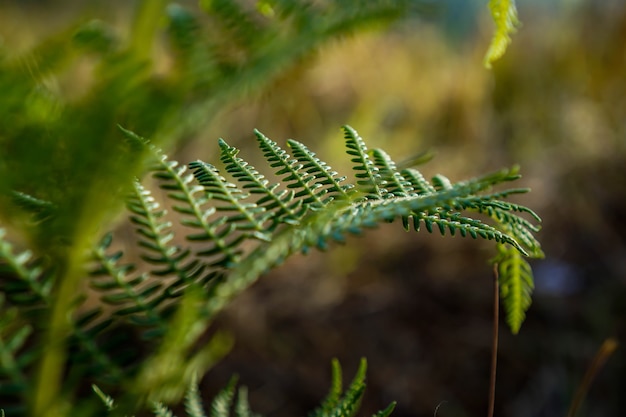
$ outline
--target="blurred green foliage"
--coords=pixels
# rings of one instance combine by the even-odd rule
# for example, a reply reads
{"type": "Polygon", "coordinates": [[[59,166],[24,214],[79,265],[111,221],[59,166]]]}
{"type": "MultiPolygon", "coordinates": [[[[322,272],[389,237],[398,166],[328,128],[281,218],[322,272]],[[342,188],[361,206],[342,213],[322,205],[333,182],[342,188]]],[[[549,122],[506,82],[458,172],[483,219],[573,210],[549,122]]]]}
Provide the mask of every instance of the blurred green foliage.
{"type": "Polygon", "coordinates": [[[205,15],[162,1],[138,2],[132,27],[127,36],[120,35],[115,28],[96,20],[76,25],[51,36],[28,52],[13,57],[8,49],[0,50],[0,83],[3,93],[0,105],[2,153],[0,172],[3,206],[14,208],[3,210],[2,217],[16,217],[22,208],[33,209],[32,205],[12,204],[10,195],[15,192],[32,197],[32,202],[41,201],[55,212],[28,228],[33,246],[44,251],[58,244],[75,244],[88,235],[90,240],[100,226],[108,221],[129,178],[140,173],[143,167],[141,153],[126,143],[117,129],[118,124],[143,134],[161,146],[181,140],[206,125],[216,111],[248,91],[256,90],[324,42],[373,23],[388,22],[410,13],[412,2],[330,2],[324,6],[280,1],[260,4],[262,13],[236,2],[226,1],[201,2],[205,15]],[[155,57],[153,51],[158,45],[167,51],[155,57]],[[167,15],[165,31],[160,26],[162,14],[167,15]],[[163,72],[157,65],[157,60],[167,66],[163,72]]]}

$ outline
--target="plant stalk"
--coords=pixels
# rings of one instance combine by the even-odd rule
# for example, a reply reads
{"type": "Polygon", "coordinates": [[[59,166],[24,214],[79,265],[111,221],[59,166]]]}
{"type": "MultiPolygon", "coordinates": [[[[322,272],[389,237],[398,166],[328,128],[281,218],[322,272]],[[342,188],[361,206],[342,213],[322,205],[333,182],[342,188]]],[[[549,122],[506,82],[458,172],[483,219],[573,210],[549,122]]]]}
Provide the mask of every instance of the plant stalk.
{"type": "Polygon", "coordinates": [[[145,0],[138,3],[134,24],[132,28],[131,39],[131,43],[130,47],[134,50],[135,56],[142,60],[149,60],[152,53],[153,44],[157,30],[162,20],[163,11],[168,3],[164,0],[145,0]]]}
{"type": "Polygon", "coordinates": [[[493,294],[493,322],[492,345],[491,370],[490,373],[489,396],[488,405],[488,417],[493,417],[494,414],[495,402],[496,376],[497,362],[499,322],[499,278],[498,269],[499,265],[495,262],[494,267],[493,294]]]}
{"type": "Polygon", "coordinates": [[[73,250],[69,249],[62,260],[56,280],[60,284],[54,300],[48,330],[44,340],[45,351],[41,360],[38,372],[32,404],[32,416],[37,417],[59,417],[64,415],[61,407],[60,396],[60,388],[62,384],[63,370],[67,359],[66,340],[71,331],[71,316],[72,308],[76,295],[76,289],[80,281],[82,270],[78,264],[76,257],[73,250]]]}
{"type": "Polygon", "coordinates": [[[574,417],[583,401],[592,382],[596,375],[608,359],[618,347],[618,343],[616,339],[612,338],[608,338],[603,343],[596,354],[592,362],[586,372],[580,385],[577,390],[568,413],[567,417],[574,417]]]}

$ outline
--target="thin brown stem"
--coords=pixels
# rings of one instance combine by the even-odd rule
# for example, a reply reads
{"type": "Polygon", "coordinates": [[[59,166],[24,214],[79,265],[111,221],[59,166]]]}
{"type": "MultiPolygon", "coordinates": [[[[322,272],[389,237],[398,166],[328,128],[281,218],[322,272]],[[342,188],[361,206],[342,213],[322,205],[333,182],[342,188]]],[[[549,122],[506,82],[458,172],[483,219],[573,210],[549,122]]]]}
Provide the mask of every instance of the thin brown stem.
{"type": "Polygon", "coordinates": [[[617,340],[613,338],[607,338],[604,342],[596,354],[591,364],[587,370],[580,385],[577,390],[568,413],[568,417],[574,417],[582,402],[595,376],[615,350],[617,349],[618,345],[617,340]]]}
{"type": "Polygon", "coordinates": [[[492,345],[492,351],[491,366],[489,390],[488,417],[493,417],[494,413],[495,401],[496,377],[498,344],[499,320],[499,282],[498,265],[497,262],[494,266],[493,300],[493,322],[492,345]]]}

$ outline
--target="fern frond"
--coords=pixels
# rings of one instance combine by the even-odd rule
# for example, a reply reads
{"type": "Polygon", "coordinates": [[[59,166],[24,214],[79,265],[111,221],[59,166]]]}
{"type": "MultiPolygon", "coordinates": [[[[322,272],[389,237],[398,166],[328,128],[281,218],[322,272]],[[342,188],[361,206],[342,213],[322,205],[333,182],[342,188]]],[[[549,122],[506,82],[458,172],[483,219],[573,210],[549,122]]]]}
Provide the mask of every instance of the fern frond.
{"type": "Polygon", "coordinates": [[[29,384],[28,372],[38,353],[26,347],[27,342],[33,333],[33,329],[19,315],[18,308],[5,306],[5,297],[0,293],[0,396],[3,400],[2,407],[8,412],[18,414],[22,413],[25,408],[24,397],[29,384]]]}
{"type": "Polygon", "coordinates": [[[293,158],[275,142],[271,140],[256,129],[255,132],[261,151],[271,167],[276,169],[276,175],[283,178],[281,179],[287,183],[287,188],[296,190],[293,198],[301,198],[304,206],[311,209],[315,209],[325,206],[325,201],[321,198],[324,196],[323,185],[314,181],[315,176],[301,171],[303,165],[293,158]]]}
{"type": "Polygon", "coordinates": [[[510,35],[516,31],[516,27],[520,24],[517,14],[517,10],[515,0],[489,0],[489,7],[493,20],[496,26],[494,34],[484,59],[484,64],[487,68],[491,68],[492,63],[504,55],[506,49],[511,42],[510,35]]]}
{"type": "Polygon", "coordinates": [[[419,171],[413,168],[408,168],[401,171],[403,178],[409,182],[414,190],[419,194],[424,194],[433,193],[437,191],[424,177],[419,171]]]}
{"type": "Polygon", "coordinates": [[[524,218],[512,213],[528,213],[536,222],[541,222],[541,218],[532,210],[524,206],[500,200],[502,198],[512,194],[513,192],[518,193],[525,193],[529,191],[528,189],[517,189],[511,190],[503,196],[504,193],[496,193],[480,196],[476,196],[466,199],[459,200],[455,208],[462,209],[470,209],[477,212],[484,213],[498,221],[504,223],[515,223],[533,232],[539,232],[541,228],[524,218]]]}
{"type": "MultiPolygon", "coordinates": [[[[293,151],[294,156],[298,162],[302,164],[302,170],[308,174],[313,176],[313,185],[325,187],[322,192],[318,193],[320,196],[327,193],[331,194],[338,194],[343,198],[347,198],[349,190],[355,187],[351,184],[347,184],[341,185],[340,183],[346,180],[345,176],[341,177],[337,177],[338,173],[331,168],[328,164],[316,157],[316,154],[311,151],[303,144],[290,138],[287,142],[288,145],[293,151]]],[[[325,204],[332,200],[332,196],[324,200],[325,204]]]]}
{"type": "Polygon", "coordinates": [[[196,161],[189,164],[189,166],[197,180],[204,188],[209,198],[215,199],[225,203],[217,207],[217,211],[231,212],[235,213],[219,219],[219,221],[230,226],[234,226],[234,230],[246,231],[245,236],[267,241],[269,240],[269,236],[265,232],[264,224],[268,219],[268,214],[264,208],[252,203],[248,203],[244,201],[248,196],[234,184],[227,182],[225,178],[221,176],[217,168],[210,164],[205,163],[201,161],[196,161]]]}
{"type": "Polygon", "coordinates": [[[520,252],[509,246],[505,245],[498,245],[498,254],[494,261],[498,264],[500,294],[506,313],[506,320],[513,334],[517,334],[525,318],[526,312],[530,306],[532,292],[534,288],[534,281],[531,268],[527,261],[521,257],[520,252]]]}
{"type": "Polygon", "coordinates": [[[242,188],[253,194],[259,194],[260,196],[255,203],[266,210],[273,212],[272,221],[272,225],[267,228],[271,230],[281,223],[298,224],[298,219],[303,215],[302,205],[303,201],[294,199],[294,190],[284,190],[279,188],[280,184],[275,184],[269,185],[269,181],[253,167],[241,158],[237,157],[239,150],[227,144],[223,139],[219,139],[219,145],[221,149],[221,159],[225,166],[226,171],[237,180],[243,184],[242,188]]]}
{"type": "Polygon", "coordinates": [[[115,407],[115,403],[114,399],[110,396],[104,393],[97,385],[93,384],[92,385],[92,389],[97,396],[98,396],[105,406],[108,411],[112,411],[115,407]]]}
{"type": "Polygon", "coordinates": [[[167,326],[166,321],[156,309],[162,300],[154,297],[163,284],[159,282],[147,283],[148,275],[144,273],[133,277],[128,276],[135,268],[133,264],[117,265],[122,256],[122,252],[117,252],[111,255],[105,254],[112,242],[112,237],[109,233],[94,251],[92,256],[99,266],[91,272],[92,278],[89,285],[103,293],[101,297],[102,301],[115,307],[115,315],[122,317],[128,316],[130,321],[136,324],[154,329],[144,335],[153,337],[165,333],[167,326]]]}
{"type": "MultiPolygon", "coordinates": [[[[24,357],[18,356],[18,351],[24,347],[26,341],[32,333],[32,328],[28,325],[19,328],[9,329],[9,324],[14,324],[7,321],[10,320],[16,320],[16,311],[14,309],[3,315],[0,325],[0,366],[2,377],[9,377],[11,381],[11,385],[16,385],[20,388],[14,390],[22,390],[25,386],[27,380],[24,368],[27,364],[24,357]]],[[[2,391],[6,390],[8,384],[2,384],[2,391]]]]}
{"type": "Polygon", "coordinates": [[[242,254],[238,246],[245,236],[241,236],[233,241],[224,239],[235,228],[230,226],[223,227],[225,218],[209,221],[210,217],[217,211],[215,206],[206,207],[210,200],[201,185],[193,184],[195,178],[193,174],[187,172],[187,167],[167,158],[162,151],[153,145],[146,139],[137,135],[133,132],[120,127],[127,138],[148,147],[156,161],[152,169],[154,177],[158,179],[160,188],[166,191],[168,197],[174,201],[173,209],[183,215],[179,222],[184,226],[197,230],[197,233],[187,235],[186,238],[191,241],[202,242],[209,242],[212,246],[196,253],[203,257],[213,258],[207,265],[211,267],[228,267],[236,263],[242,254]]]}
{"type": "Polygon", "coordinates": [[[330,415],[331,411],[337,407],[343,391],[343,385],[342,370],[339,362],[336,358],[331,361],[331,387],[327,395],[318,408],[311,412],[308,417],[318,417],[328,415],[330,415]]]}
{"type": "Polygon", "coordinates": [[[185,409],[189,417],[206,417],[202,407],[202,401],[198,387],[197,381],[195,378],[190,385],[187,391],[185,398],[185,409]]]}
{"type": "Polygon", "coordinates": [[[136,231],[139,236],[139,245],[148,252],[141,255],[142,259],[150,263],[161,267],[161,269],[152,269],[151,274],[158,276],[166,276],[173,275],[177,278],[176,282],[166,290],[172,294],[181,287],[197,280],[203,273],[206,267],[197,259],[186,262],[191,252],[189,248],[184,249],[169,244],[175,234],[171,231],[172,223],[161,219],[167,214],[167,210],[161,210],[159,205],[151,195],[150,191],[145,188],[136,180],[133,185],[134,192],[127,200],[127,207],[133,214],[130,220],[137,226],[136,231]]]}
{"type": "Polygon", "coordinates": [[[359,409],[365,388],[365,381],[367,366],[367,362],[363,357],[360,362],[358,370],[343,396],[329,413],[320,415],[319,417],[353,417],[359,409]]]}
{"type": "Polygon", "coordinates": [[[49,201],[40,199],[25,193],[16,191],[11,192],[13,199],[17,206],[21,207],[29,213],[32,214],[35,221],[40,222],[47,220],[54,216],[58,208],[55,204],[49,201]]]}
{"type": "Polygon", "coordinates": [[[444,236],[447,229],[452,237],[458,231],[462,237],[470,236],[474,239],[480,237],[487,240],[493,240],[499,243],[507,243],[523,253],[526,253],[525,249],[518,244],[516,240],[494,227],[477,220],[463,216],[459,213],[453,213],[442,211],[433,214],[413,214],[414,230],[419,232],[420,228],[420,219],[429,233],[433,233],[433,225],[436,225],[441,235],[444,236]]]}
{"type": "Polygon", "coordinates": [[[211,412],[210,417],[229,417],[234,397],[235,389],[237,382],[237,377],[232,377],[227,386],[218,393],[213,400],[211,404],[211,412]]]}
{"type": "Polygon", "coordinates": [[[248,400],[248,390],[246,386],[241,386],[238,391],[237,398],[237,402],[235,405],[235,417],[261,417],[260,415],[252,412],[248,400]]]}
{"type": "Polygon", "coordinates": [[[155,416],[156,417],[176,417],[172,411],[163,404],[159,402],[157,402],[153,404],[153,412],[155,416]]]}
{"type": "Polygon", "coordinates": [[[399,197],[405,197],[415,194],[415,191],[410,181],[407,180],[398,170],[395,163],[385,151],[381,149],[375,149],[370,151],[374,164],[379,170],[379,174],[384,182],[386,183],[386,188],[391,195],[399,197]]]}
{"type": "MultiPolygon", "coordinates": [[[[234,296],[253,282],[266,271],[280,263],[290,255],[299,251],[305,252],[313,247],[325,249],[330,241],[344,241],[347,233],[355,234],[384,222],[413,216],[415,221],[422,221],[430,231],[435,224],[443,233],[447,229],[452,234],[458,231],[463,237],[467,235],[510,244],[526,255],[526,251],[505,226],[493,226],[479,220],[460,215],[456,208],[465,200],[470,201],[495,185],[519,179],[518,168],[508,170],[503,170],[478,178],[452,184],[446,177],[438,176],[433,179],[434,185],[430,185],[416,170],[407,171],[410,175],[402,177],[412,185],[414,181],[419,188],[406,197],[397,197],[392,194],[384,198],[379,194],[372,194],[373,188],[358,191],[347,199],[336,199],[322,206],[309,202],[317,208],[303,216],[298,225],[286,224],[274,233],[271,242],[263,243],[244,258],[231,270],[219,289],[220,297],[209,301],[209,310],[218,311],[234,296]]],[[[308,174],[300,172],[300,164],[274,143],[258,132],[261,148],[273,168],[278,168],[279,175],[285,175],[294,187],[305,188],[310,178],[308,174]]],[[[348,154],[354,156],[356,180],[362,187],[375,181],[379,185],[383,182],[378,169],[369,158],[365,144],[352,128],[346,127],[348,154]]],[[[392,161],[378,153],[380,164],[393,173],[392,161]]],[[[266,183],[260,183],[257,176],[255,187],[267,187],[266,183]]],[[[407,193],[411,189],[398,179],[407,193]]],[[[308,195],[309,191],[304,189],[301,194],[308,195]]]]}
{"type": "Polygon", "coordinates": [[[102,308],[95,308],[78,315],[74,321],[74,327],[73,332],[68,342],[68,350],[72,353],[70,359],[73,373],[77,374],[82,372],[86,376],[95,378],[100,382],[110,384],[120,384],[125,374],[123,367],[136,360],[136,355],[128,351],[125,335],[120,335],[112,326],[115,320],[111,317],[103,317],[102,308]]]}
{"type": "Polygon", "coordinates": [[[387,191],[384,187],[386,183],[381,176],[378,169],[368,156],[368,150],[363,140],[359,135],[356,130],[347,125],[343,127],[347,150],[347,153],[352,156],[351,160],[354,164],[352,170],[357,171],[355,175],[357,179],[356,184],[363,193],[365,193],[367,198],[372,199],[384,197],[387,191]]]}
{"type": "Polygon", "coordinates": [[[45,273],[40,260],[33,259],[33,254],[28,250],[15,254],[12,245],[4,239],[6,233],[4,229],[0,228],[0,271],[5,277],[0,283],[0,288],[12,303],[18,304],[31,309],[44,307],[50,305],[50,301],[51,293],[54,281],[53,274],[45,273]]]}
{"type": "MultiPolygon", "coordinates": [[[[170,223],[166,220],[165,213],[142,186],[136,184],[129,206],[143,246],[148,253],[143,259],[157,266],[154,275],[173,276],[185,281],[195,290],[193,300],[185,296],[176,314],[177,320],[162,349],[139,373],[136,381],[154,400],[173,399],[182,394],[179,383],[175,388],[171,381],[189,377],[192,362],[195,369],[206,369],[214,356],[209,350],[192,353],[194,344],[208,322],[234,298],[267,271],[293,254],[314,248],[325,249],[332,241],[343,242],[348,234],[358,234],[368,228],[400,218],[406,225],[412,217],[416,231],[423,224],[428,231],[492,240],[524,255],[537,244],[532,233],[539,229],[520,215],[533,213],[526,208],[505,201],[507,196],[523,191],[517,188],[493,193],[493,186],[519,179],[517,166],[465,181],[453,182],[441,175],[435,176],[429,184],[417,170],[409,169],[399,172],[396,163],[382,150],[368,151],[364,141],[354,130],[345,126],[347,152],[353,164],[353,188],[328,165],[302,144],[292,140],[287,143],[294,153],[294,158],[263,134],[256,132],[259,146],[269,165],[287,186],[272,184],[259,172],[239,156],[237,149],[220,140],[221,158],[227,174],[238,181],[233,184],[212,165],[199,161],[190,164],[193,176],[152,147],[157,160],[154,170],[161,186],[175,203],[174,210],[185,218],[181,223],[200,230],[202,236],[192,235],[187,238],[206,242],[211,246],[196,253],[201,256],[212,256],[219,261],[187,268],[190,252],[171,245],[170,223]],[[166,353],[172,363],[187,364],[181,371],[171,368],[158,370],[156,365],[166,353]],[[209,276],[220,276],[208,290],[195,273],[197,266],[209,276]],[[485,221],[470,217],[466,214],[473,211],[488,215],[485,221]],[[242,243],[251,237],[257,237],[244,254],[242,243]],[[193,315],[196,325],[189,321],[193,315]],[[193,185],[194,177],[200,185],[193,185]]],[[[147,281],[148,275],[131,275],[132,265],[117,265],[122,254],[104,255],[111,240],[102,243],[97,257],[102,264],[93,285],[103,292],[103,302],[114,306],[114,318],[145,328],[144,340],[163,335],[172,311],[164,308],[178,287],[165,285],[165,281],[147,281]]],[[[338,364],[333,363],[333,383],[329,395],[318,411],[319,416],[351,416],[357,407],[364,390],[364,369],[359,372],[345,394],[341,395],[341,379],[338,364]]],[[[236,408],[234,385],[217,396],[211,414],[216,417],[227,417],[236,408]]],[[[250,410],[241,408],[241,413],[246,416],[250,410]]]]}
{"type": "Polygon", "coordinates": [[[540,244],[536,239],[533,234],[541,230],[540,226],[532,223],[528,220],[514,213],[525,213],[531,216],[535,221],[540,222],[540,217],[532,210],[524,206],[500,200],[500,199],[513,194],[527,193],[529,189],[513,189],[505,191],[460,199],[455,202],[454,208],[458,210],[468,210],[485,214],[495,220],[500,230],[514,238],[520,245],[524,247],[529,256],[536,258],[543,257],[540,244]]]}
{"type": "MultiPolygon", "coordinates": [[[[335,358],[332,363],[332,384],[328,395],[320,405],[312,412],[307,415],[311,417],[353,417],[359,409],[365,388],[365,382],[367,363],[365,359],[361,359],[358,370],[344,393],[342,389],[341,366],[335,358]]],[[[235,400],[235,391],[238,377],[234,376],[222,390],[213,398],[210,408],[210,417],[263,417],[251,411],[248,401],[248,389],[244,386],[239,387],[235,400]]],[[[187,389],[185,399],[185,409],[187,417],[206,417],[196,378],[192,378],[187,389]]],[[[93,390],[104,404],[108,411],[113,411],[116,407],[115,402],[112,397],[106,394],[96,385],[92,385],[93,390]]],[[[154,415],[160,417],[173,417],[171,410],[158,400],[151,404],[154,415]]],[[[396,406],[394,401],[389,406],[373,415],[373,417],[388,417],[396,406]]]]}

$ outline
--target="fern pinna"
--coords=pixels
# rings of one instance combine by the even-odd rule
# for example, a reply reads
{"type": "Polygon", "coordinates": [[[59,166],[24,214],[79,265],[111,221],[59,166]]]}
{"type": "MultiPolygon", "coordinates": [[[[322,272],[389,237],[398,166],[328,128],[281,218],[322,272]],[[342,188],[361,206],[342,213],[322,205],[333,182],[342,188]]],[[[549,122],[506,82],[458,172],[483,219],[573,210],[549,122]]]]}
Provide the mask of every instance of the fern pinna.
{"type": "MultiPolygon", "coordinates": [[[[122,251],[110,253],[112,238],[108,234],[93,252],[90,282],[102,305],[76,315],[68,345],[71,353],[67,368],[73,384],[88,379],[105,388],[131,383],[122,402],[132,409],[138,403],[169,401],[178,399],[195,374],[201,374],[226,352],[229,342],[217,335],[210,343],[197,344],[217,312],[261,276],[295,253],[327,248],[331,242],[343,242],[347,234],[358,234],[379,224],[400,219],[405,229],[492,240],[498,246],[502,297],[511,329],[517,333],[528,307],[533,286],[530,268],[523,258],[541,256],[541,249],[533,234],[538,231],[539,218],[529,208],[505,201],[508,196],[529,191],[521,188],[493,191],[494,186],[519,179],[518,168],[506,169],[473,179],[454,183],[439,174],[429,181],[415,168],[400,169],[387,153],[379,149],[369,150],[354,128],[343,127],[347,155],[352,163],[353,181],[341,175],[299,141],[288,140],[288,151],[257,131],[256,140],[269,169],[280,181],[274,183],[239,156],[239,150],[219,139],[220,158],[225,170],[199,160],[186,166],[168,159],[159,149],[132,132],[122,129],[129,142],[146,147],[153,157],[152,174],[174,213],[169,213],[140,181],[134,181],[127,204],[146,268],[122,263],[122,251]],[[173,231],[175,220],[186,231],[185,240],[176,240],[173,231]]],[[[0,348],[2,367],[0,391],[23,401],[28,395],[26,382],[38,353],[25,347],[35,325],[27,320],[34,304],[45,313],[54,271],[45,269],[45,264],[31,259],[28,254],[15,254],[0,234],[0,263],[7,276],[2,289],[9,307],[0,319],[0,348]],[[23,320],[25,331],[5,323],[23,320]]],[[[358,389],[350,395],[361,398],[358,389]]]]}

